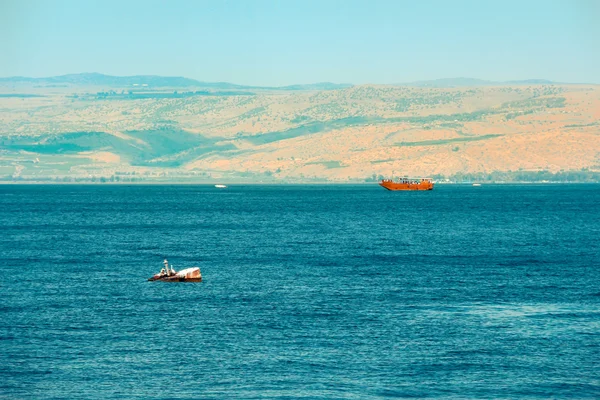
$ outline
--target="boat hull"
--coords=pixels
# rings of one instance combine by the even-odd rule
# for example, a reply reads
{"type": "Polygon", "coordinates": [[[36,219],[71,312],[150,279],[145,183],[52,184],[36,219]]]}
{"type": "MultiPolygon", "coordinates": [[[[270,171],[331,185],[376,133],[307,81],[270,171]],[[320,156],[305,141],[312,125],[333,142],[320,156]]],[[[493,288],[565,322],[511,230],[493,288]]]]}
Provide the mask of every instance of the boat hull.
{"type": "Polygon", "coordinates": [[[417,183],[401,182],[396,182],[389,180],[381,181],[379,185],[390,191],[420,191],[433,190],[434,184],[430,181],[422,181],[417,183]]]}
{"type": "Polygon", "coordinates": [[[148,279],[148,281],[154,281],[177,282],[202,282],[202,276],[199,267],[193,267],[178,272],[166,273],[165,274],[163,270],[161,274],[157,274],[148,279]]]}
{"type": "Polygon", "coordinates": [[[175,282],[201,282],[203,278],[190,278],[174,276],[167,276],[159,277],[155,276],[150,278],[149,277],[148,281],[154,281],[175,282]]]}

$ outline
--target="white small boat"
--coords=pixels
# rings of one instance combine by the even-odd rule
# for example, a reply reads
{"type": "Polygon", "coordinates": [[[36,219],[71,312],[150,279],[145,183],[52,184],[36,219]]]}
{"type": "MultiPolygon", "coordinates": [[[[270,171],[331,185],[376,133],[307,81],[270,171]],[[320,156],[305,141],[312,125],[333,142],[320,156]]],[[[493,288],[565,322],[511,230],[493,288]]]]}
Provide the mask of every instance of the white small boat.
{"type": "Polygon", "coordinates": [[[193,267],[189,268],[176,272],[171,264],[170,266],[168,262],[165,258],[164,262],[164,268],[161,269],[160,273],[156,274],[147,280],[150,281],[156,281],[179,282],[202,282],[202,277],[199,267],[193,267]]]}
{"type": "Polygon", "coordinates": [[[221,184],[217,184],[213,186],[215,186],[215,188],[225,188],[228,186],[221,184]]]}
{"type": "Polygon", "coordinates": [[[477,187],[481,186],[481,184],[479,183],[473,183],[472,186],[477,187]]]}

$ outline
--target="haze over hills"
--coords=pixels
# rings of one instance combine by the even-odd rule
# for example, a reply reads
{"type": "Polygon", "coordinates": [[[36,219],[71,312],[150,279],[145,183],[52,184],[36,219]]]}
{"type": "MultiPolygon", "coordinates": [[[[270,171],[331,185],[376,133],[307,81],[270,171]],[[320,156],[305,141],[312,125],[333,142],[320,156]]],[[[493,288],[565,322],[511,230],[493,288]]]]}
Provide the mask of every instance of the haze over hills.
{"type": "Polygon", "coordinates": [[[548,84],[559,84],[559,83],[544,79],[533,79],[521,80],[505,81],[501,82],[470,78],[460,77],[456,78],[448,78],[432,80],[411,82],[400,85],[416,86],[419,87],[436,87],[440,88],[455,87],[466,87],[489,86],[514,85],[548,84]]]}
{"type": "MultiPolygon", "coordinates": [[[[0,85],[6,86],[12,84],[18,85],[23,84],[50,85],[62,84],[74,86],[93,86],[122,87],[143,85],[156,88],[169,87],[190,88],[239,89],[305,90],[330,90],[347,88],[355,85],[348,83],[340,83],[322,82],[310,84],[296,84],[284,86],[274,87],[243,85],[226,82],[208,82],[182,77],[169,77],[153,75],[114,76],[97,73],[80,73],[57,76],[36,78],[16,76],[0,78],[0,85]]],[[[514,85],[549,84],[558,84],[560,83],[544,79],[535,79],[504,81],[502,82],[462,77],[400,83],[394,85],[401,86],[432,87],[444,88],[449,87],[460,87],[514,85]]]]}
{"type": "Polygon", "coordinates": [[[242,85],[225,82],[205,82],[183,77],[170,77],[151,75],[119,76],[114,76],[97,73],[81,73],[79,74],[70,74],[58,76],[37,78],[25,77],[19,77],[21,76],[0,78],[0,85],[21,84],[52,85],[62,84],[75,87],[80,86],[96,86],[117,87],[140,86],[142,85],[154,88],[161,88],[165,87],[178,88],[201,88],[224,89],[262,89],[285,90],[330,90],[351,87],[351,84],[338,84],[327,82],[302,85],[304,84],[299,84],[280,87],[266,87],[242,85]]]}
{"type": "Polygon", "coordinates": [[[572,180],[596,174],[600,169],[600,85],[559,84],[538,80],[497,83],[466,78],[445,79],[401,85],[351,85],[325,83],[274,88],[203,82],[181,77],[140,76],[118,77],[99,74],[75,74],[49,78],[0,78],[0,180],[11,181],[161,180],[172,181],[362,182],[391,174],[434,175],[439,179],[471,176],[492,180],[512,180],[516,175],[552,179],[551,173],[571,173],[572,180]]]}

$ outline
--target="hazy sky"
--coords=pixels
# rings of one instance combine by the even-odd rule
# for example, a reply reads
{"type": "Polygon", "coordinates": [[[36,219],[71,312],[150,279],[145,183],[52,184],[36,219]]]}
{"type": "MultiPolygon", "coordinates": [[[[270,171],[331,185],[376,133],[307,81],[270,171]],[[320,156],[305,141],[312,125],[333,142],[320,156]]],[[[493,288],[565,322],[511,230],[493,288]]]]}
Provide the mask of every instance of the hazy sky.
{"type": "Polygon", "coordinates": [[[88,0],[54,1],[0,0],[0,76],[22,75],[39,77],[82,72],[98,72],[115,75],[151,74],[188,77],[206,81],[225,81],[243,84],[278,85],[327,81],[355,83],[394,83],[460,76],[494,80],[542,78],[566,82],[600,82],[600,0],[540,1],[485,0],[477,1],[423,1],[417,0],[321,1],[212,1],[88,0]]]}

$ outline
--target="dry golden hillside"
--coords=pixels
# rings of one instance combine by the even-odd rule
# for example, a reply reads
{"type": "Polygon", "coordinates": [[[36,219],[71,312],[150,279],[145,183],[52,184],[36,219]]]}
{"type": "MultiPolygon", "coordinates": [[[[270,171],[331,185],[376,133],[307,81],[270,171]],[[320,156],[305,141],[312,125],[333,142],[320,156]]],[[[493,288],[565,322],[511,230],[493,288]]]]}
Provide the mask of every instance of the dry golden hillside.
{"type": "Polygon", "coordinates": [[[336,90],[309,91],[263,90],[228,92],[188,91],[145,91],[57,88],[0,88],[0,179],[49,179],[129,176],[135,174],[146,179],[212,179],[361,181],[374,175],[447,175],[472,172],[600,169],[600,87],[592,85],[537,85],[434,88],[365,85],[336,90]]]}

